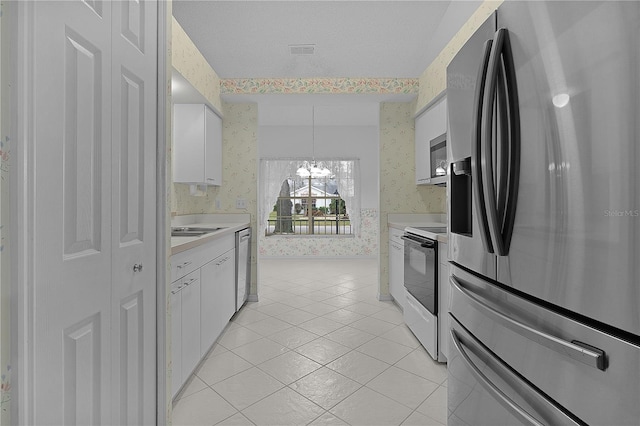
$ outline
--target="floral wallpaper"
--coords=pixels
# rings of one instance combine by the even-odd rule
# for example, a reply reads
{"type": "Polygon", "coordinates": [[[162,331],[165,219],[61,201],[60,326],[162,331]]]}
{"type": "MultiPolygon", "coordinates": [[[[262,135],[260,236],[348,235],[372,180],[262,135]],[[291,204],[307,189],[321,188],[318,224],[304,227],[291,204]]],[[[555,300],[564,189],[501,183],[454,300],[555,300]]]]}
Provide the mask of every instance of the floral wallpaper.
{"type": "Polygon", "coordinates": [[[286,79],[225,79],[221,81],[221,94],[227,94],[405,94],[418,93],[418,79],[386,78],[288,78],[286,79]]]}
{"type": "Polygon", "coordinates": [[[171,61],[172,66],[196,88],[212,105],[218,112],[222,112],[222,108],[220,96],[220,79],[216,73],[203,56],[177,21],[172,16],[171,34],[172,32],[171,61]]]}
{"type": "Polygon", "coordinates": [[[251,285],[250,294],[256,294],[257,270],[256,266],[257,258],[256,250],[257,244],[256,232],[257,228],[257,173],[258,169],[257,160],[257,146],[258,109],[256,104],[240,104],[222,103],[225,116],[223,123],[223,185],[218,190],[218,198],[220,202],[222,211],[228,213],[250,213],[251,217],[252,236],[251,259],[251,285]],[[246,200],[246,209],[240,210],[235,208],[236,198],[242,198],[246,200]]]}
{"type": "Polygon", "coordinates": [[[416,186],[415,181],[415,170],[414,111],[414,105],[410,103],[382,103],[380,110],[380,234],[380,295],[388,294],[388,213],[442,213],[446,211],[446,188],[427,185],[416,186]]]}
{"type": "Polygon", "coordinates": [[[456,34],[423,73],[419,79],[419,90],[415,113],[421,110],[438,95],[446,89],[446,67],[464,44],[486,19],[496,10],[503,0],[488,0],[483,2],[460,30],[456,34]]]}
{"type": "MultiPolygon", "coordinates": [[[[11,331],[12,303],[11,256],[12,248],[10,243],[12,230],[11,212],[13,205],[11,201],[12,179],[17,176],[13,170],[18,160],[14,154],[18,151],[16,141],[8,135],[16,134],[12,127],[11,112],[12,107],[10,94],[12,90],[11,72],[7,72],[11,63],[10,54],[10,37],[6,37],[3,30],[0,64],[2,64],[0,87],[1,98],[0,145],[0,425],[10,425],[16,423],[11,421],[11,402],[13,387],[11,362],[11,331]]],[[[0,6],[5,9],[5,14],[2,20],[6,24],[17,17],[12,15],[13,9],[7,12],[5,6],[0,6]]]]}
{"type": "Polygon", "coordinates": [[[280,236],[267,237],[263,235],[259,235],[259,255],[267,257],[355,257],[359,256],[368,257],[377,257],[379,241],[378,233],[378,209],[361,209],[361,232],[359,236],[347,237],[336,237],[324,236],[320,237],[280,236]]]}

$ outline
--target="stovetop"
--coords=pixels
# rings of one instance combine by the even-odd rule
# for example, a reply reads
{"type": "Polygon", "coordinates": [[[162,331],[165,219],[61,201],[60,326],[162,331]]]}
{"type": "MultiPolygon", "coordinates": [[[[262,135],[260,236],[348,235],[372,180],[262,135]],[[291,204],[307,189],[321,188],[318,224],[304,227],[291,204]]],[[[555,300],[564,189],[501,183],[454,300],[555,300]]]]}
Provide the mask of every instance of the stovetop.
{"type": "Polygon", "coordinates": [[[414,234],[433,239],[433,238],[437,237],[437,234],[447,234],[447,227],[405,227],[405,232],[414,234]]]}

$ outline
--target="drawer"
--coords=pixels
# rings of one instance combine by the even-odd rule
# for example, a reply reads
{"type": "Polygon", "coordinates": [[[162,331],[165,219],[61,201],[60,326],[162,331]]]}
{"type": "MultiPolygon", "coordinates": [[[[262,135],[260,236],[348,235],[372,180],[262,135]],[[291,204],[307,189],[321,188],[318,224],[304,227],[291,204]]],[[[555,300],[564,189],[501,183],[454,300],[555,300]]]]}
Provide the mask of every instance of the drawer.
{"type": "Polygon", "coordinates": [[[227,252],[235,248],[235,234],[231,234],[222,238],[217,239],[198,248],[205,250],[206,255],[204,263],[207,263],[213,260],[227,252]]]}
{"type": "Polygon", "coordinates": [[[218,257],[228,251],[234,249],[235,245],[235,235],[231,234],[221,238],[217,238],[200,246],[176,254],[172,256],[170,261],[171,267],[171,282],[172,282],[196,270],[212,260],[218,257]]]}
{"type": "Polygon", "coordinates": [[[459,268],[452,266],[450,311],[452,316],[471,334],[506,365],[567,410],[577,415],[587,424],[638,424],[640,409],[638,402],[640,383],[637,372],[640,365],[640,347],[574,319],[529,300],[510,293],[459,268]]]}
{"type": "Polygon", "coordinates": [[[404,236],[404,232],[405,231],[394,228],[389,228],[389,241],[400,245],[403,246],[404,244],[403,240],[401,238],[403,234],[404,236]]]}
{"type": "Polygon", "coordinates": [[[201,246],[193,249],[182,252],[172,256],[170,260],[171,270],[171,283],[182,277],[200,268],[206,259],[206,252],[201,250],[201,246]]]}

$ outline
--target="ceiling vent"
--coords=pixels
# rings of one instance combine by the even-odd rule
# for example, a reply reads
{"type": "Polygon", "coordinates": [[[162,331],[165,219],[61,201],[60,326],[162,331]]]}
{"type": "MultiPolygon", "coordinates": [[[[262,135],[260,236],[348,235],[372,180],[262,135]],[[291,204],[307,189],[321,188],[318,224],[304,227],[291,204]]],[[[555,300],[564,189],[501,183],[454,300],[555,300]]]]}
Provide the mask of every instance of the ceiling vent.
{"type": "Polygon", "coordinates": [[[295,45],[289,45],[290,54],[293,55],[313,55],[315,52],[315,44],[297,44],[295,45]]]}

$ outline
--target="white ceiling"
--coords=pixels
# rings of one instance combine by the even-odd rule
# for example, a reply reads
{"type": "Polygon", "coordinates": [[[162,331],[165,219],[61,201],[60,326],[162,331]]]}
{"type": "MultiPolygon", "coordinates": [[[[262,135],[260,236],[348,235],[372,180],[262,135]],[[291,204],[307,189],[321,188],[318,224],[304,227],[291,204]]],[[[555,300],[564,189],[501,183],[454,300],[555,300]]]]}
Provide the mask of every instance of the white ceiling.
{"type": "Polygon", "coordinates": [[[173,0],[173,14],[178,21],[221,78],[295,78],[326,77],[417,78],[482,2],[481,0],[465,1],[460,0],[396,1],[219,1],[173,0]],[[315,44],[315,55],[293,57],[289,52],[290,44],[315,44]]]}
{"type": "MultiPolygon", "coordinates": [[[[261,1],[173,0],[173,15],[221,78],[300,78],[323,77],[418,78],[482,2],[482,0],[364,1],[261,1]],[[290,44],[315,44],[315,54],[311,56],[292,56],[289,52],[290,44]]],[[[233,102],[254,102],[259,105],[259,126],[309,126],[315,115],[315,126],[357,125],[366,126],[378,124],[379,102],[410,102],[416,94],[360,95],[301,95],[260,94],[256,95],[223,95],[225,100],[233,102]]],[[[179,73],[174,72],[173,102],[178,103],[207,102],[179,73]]]]}

